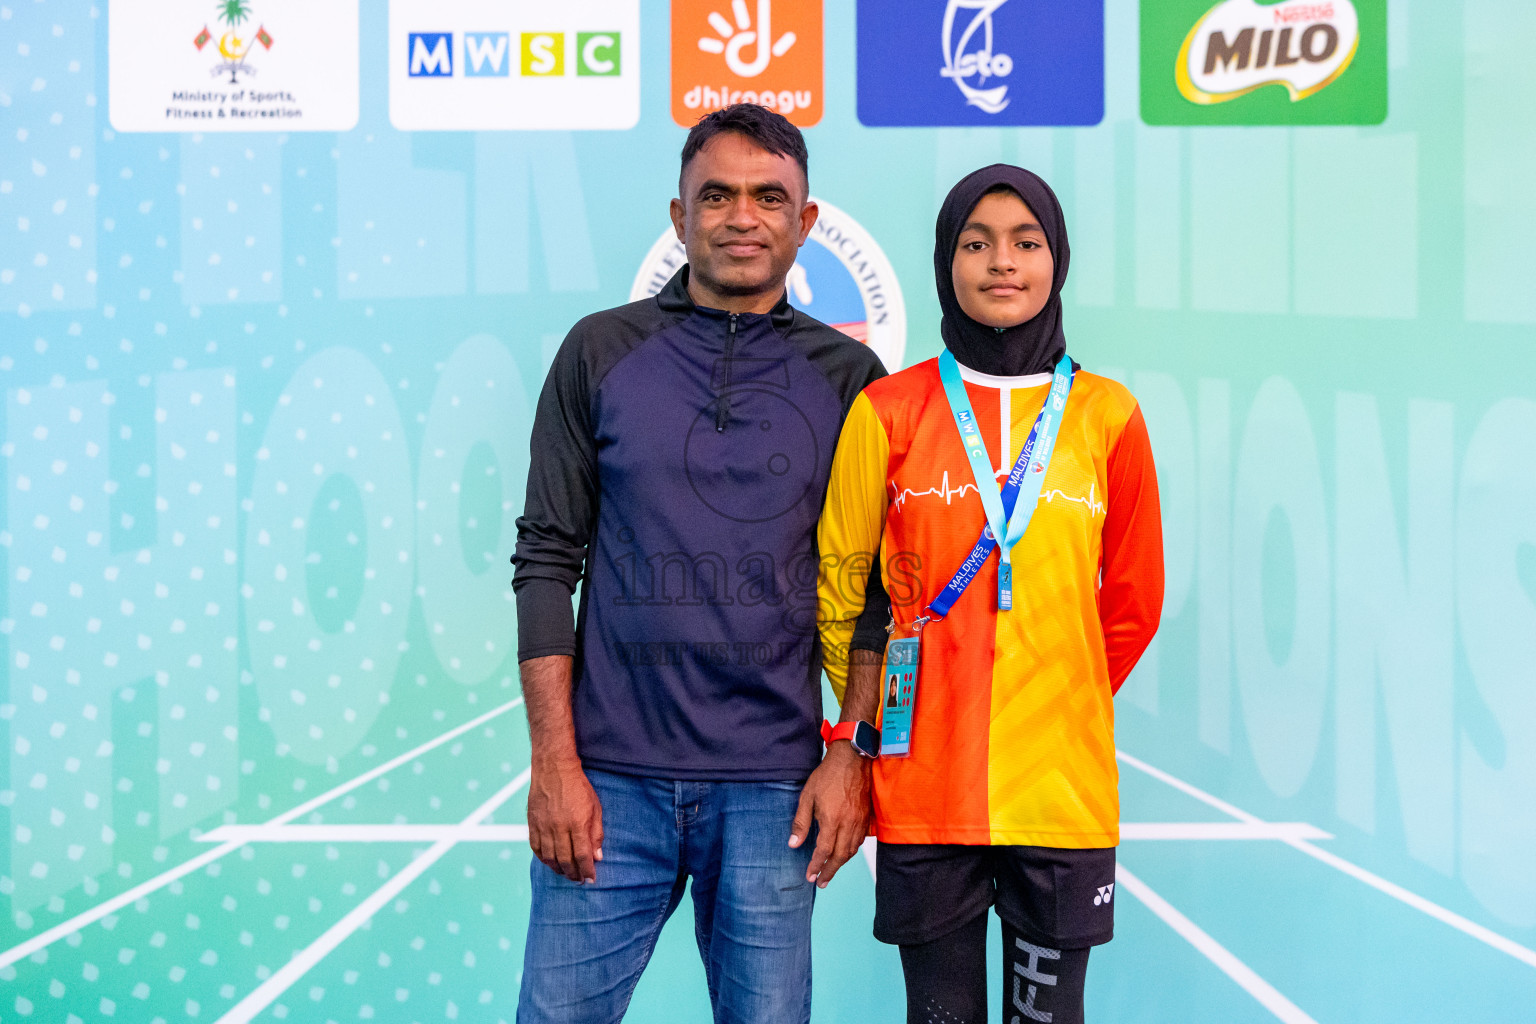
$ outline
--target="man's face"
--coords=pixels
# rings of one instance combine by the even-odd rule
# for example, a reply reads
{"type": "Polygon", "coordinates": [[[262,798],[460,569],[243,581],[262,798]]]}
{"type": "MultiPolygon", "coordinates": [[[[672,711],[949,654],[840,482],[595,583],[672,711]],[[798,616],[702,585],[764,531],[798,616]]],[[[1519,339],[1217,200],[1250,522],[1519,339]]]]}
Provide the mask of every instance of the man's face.
{"type": "Polygon", "coordinates": [[[742,297],[782,292],[787,274],[817,217],[817,207],[808,201],[806,178],[794,159],[768,152],[738,133],[724,133],[711,139],[686,166],[681,181],[681,198],[671,201],[671,215],[677,234],[686,247],[692,281],[713,295],[742,297]]]}

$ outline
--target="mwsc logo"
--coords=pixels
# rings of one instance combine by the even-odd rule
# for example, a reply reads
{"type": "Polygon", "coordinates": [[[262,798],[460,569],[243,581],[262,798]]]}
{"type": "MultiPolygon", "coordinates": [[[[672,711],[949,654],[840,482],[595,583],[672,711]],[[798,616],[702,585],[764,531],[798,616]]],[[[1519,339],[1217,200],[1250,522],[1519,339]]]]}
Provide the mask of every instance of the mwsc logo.
{"type": "MultiPolygon", "coordinates": [[[[871,235],[847,213],[825,201],[812,197],[821,212],[806,244],[801,249],[787,280],[790,304],[872,348],[889,371],[900,369],[905,349],[905,311],[903,295],[891,264],[871,235]]],[[[669,226],[652,246],[638,269],[630,293],[631,302],[655,295],[687,260],[684,247],[669,226]]]]}
{"type": "Polygon", "coordinates": [[[1386,111],[1385,0],[1292,0],[1263,3],[1252,0],[1224,0],[1202,11],[1208,0],[1143,0],[1142,77],[1143,119],[1152,124],[1373,124],[1384,120],[1386,111]]]}
{"type": "MultiPolygon", "coordinates": [[[[509,77],[513,63],[510,32],[464,32],[463,51],[458,66],[466,77],[509,77]]],[[[622,72],[621,33],[616,31],[575,32],[575,44],[572,49],[575,74],[579,76],[616,76],[622,72]]],[[[413,77],[451,78],[455,73],[453,32],[408,32],[408,76],[413,77]]],[[[566,32],[524,32],[519,34],[519,69],[522,76],[563,76],[566,72],[566,32]]]]}
{"type": "Polygon", "coordinates": [[[639,118],[639,0],[587,0],[573,9],[543,9],[477,0],[390,0],[390,117],[395,127],[405,130],[627,129],[639,118]]]}

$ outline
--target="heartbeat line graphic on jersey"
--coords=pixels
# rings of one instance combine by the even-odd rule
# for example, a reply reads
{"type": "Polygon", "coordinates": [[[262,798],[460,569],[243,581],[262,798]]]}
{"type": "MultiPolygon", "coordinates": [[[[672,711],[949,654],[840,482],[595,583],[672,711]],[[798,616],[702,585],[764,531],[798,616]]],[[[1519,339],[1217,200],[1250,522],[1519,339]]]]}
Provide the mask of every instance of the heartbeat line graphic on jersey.
{"type": "MultiPolygon", "coordinates": [[[[967,490],[978,493],[974,482],[955,487],[950,486],[949,474],[946,469],[939,486],[924,490],[900,489],[894,481],[888,481],[894,493],[892,504],[896,512],[902,511],[907,500],[916,497],[933,496],[943,498],[947,505],[953,504],[953,500],[964,495],[967,490]]],[[[1058,489],[1044,490],[1040,497],[1049,504],[1058,499],[1071,503],[1080,504],[1086,507],[1091,517],[1102,517],[1107,511],[1107,505],[1097,498],[1095,482],[1086,496],[1072,496],[1058,489]]]]}
{"type": "Polygon", "coordinates": [[[968,483],[956,488],[951,488],[947,469],[943,474],[941,486],[921,491],[914,491],[909,489],[899,490],[895,482],[890,480],[890,485],[896,493],[893,500],[893,505],[896,511],[901,511],[907,499],[912,497],[933,496],[942,497],[947,505],[952,504],[954,498],[962,496],[967,490],[978,493],[974,483],[968,483]]]}
{"type": "Polygon", "coordinates": [[[1096,484],[1091,484],[1087,497],[1075,497],[1058,490],[1047,490],[1042,492],[1042,498],[1048,502],[1053,502],[1057,497],[1065,501],[1084,505],[1088,508],[1090,517],[1098,517],[1105,514],[1107,507],[1103,502],[1096,499],[1096,484]]]}

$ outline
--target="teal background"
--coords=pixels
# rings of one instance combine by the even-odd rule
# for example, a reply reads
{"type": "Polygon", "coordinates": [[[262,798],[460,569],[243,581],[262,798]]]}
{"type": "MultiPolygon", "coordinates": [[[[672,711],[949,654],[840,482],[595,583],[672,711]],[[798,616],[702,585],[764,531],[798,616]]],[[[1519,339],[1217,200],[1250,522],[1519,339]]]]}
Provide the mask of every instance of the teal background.
{"type": "MultiPolygon", "coordinates": [[[[21,944],[222,846],[199,841],[211,828],[267,822],[489,712],[501,712],[300,815],[294,824],[459,823],[528,765],[506,562],[521,501],[532,402],[558,339],[581,314],[624,301],[640,260],[665,225],[683,133],[667,114],[668,7],[643,5],[641,125],[625,133],[398,133],[387,122],[385,5],[363,4],[361,119],[345,134],[116,135],[106,120],[106,8],[79,2],[0,0],[0,387],[5,393],[0,501],[0,962],[21,944]]],[[[853,2],[826,5],[826,117],[809,132],[813,189],[867,227],[893,262],[907,299],[909,364],[938,352],[929,231],[940,197],[962,173],[1000,158],[1038,169],[1060,192],[1073,234],[1066,325],[1075,357],[1130,384],[1144,406],[1160,464],[1169,583],[1162,634],[1118,699],[1120,748],[1181,782],[1268,821],[1305,822],[1335,837],[1310,843],[1334,862],[1280,841],[1126,841],[1121,865],[1277,993],[1237,981],[1121,881],[1117,940],[1093,954],[1089,1015],[1099,1021],[1522,1021],[1536,1004],[1536,259],[1536,74],[1526,56],[1536,11],[1514,0],[1389,2],[1390,117],[1374,128],[1148,128],[1139,121],[1137,2],[1108,0],[1106,121],[1093,129],[863,129],[854,118],[853,2]]],[[[427,841],[241,844],[0,969],[0,1021],[218,1020],[261,984],[287,980],[261,1020],[512,1020],[529,886],[524,844],[460,843],[426,864],[427,841]],[[280,969],[392,879],[374,914],[297,977],[280,969]]],[[[816,1020],[902,1020],[898,959],[871,939],[872,880],[857,860],[822,895],[816,921],[816,1020]]],[[[630,1021],[709,1019],[685,904],[637,991],[630,1021]]],[[[1126,762],[1121,779],[1125,822],[1215,822],[1231,816],[1126,762]]],[[[521,790],[487,821],[521,822],[521,790]]]]}

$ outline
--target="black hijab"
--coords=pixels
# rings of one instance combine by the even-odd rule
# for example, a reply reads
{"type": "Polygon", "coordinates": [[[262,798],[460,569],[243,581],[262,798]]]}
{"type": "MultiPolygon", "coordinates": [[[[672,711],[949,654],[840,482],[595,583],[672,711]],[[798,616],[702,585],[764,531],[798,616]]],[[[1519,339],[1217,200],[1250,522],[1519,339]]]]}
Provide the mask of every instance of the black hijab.
{"type": "Polygon", "coordinates": [[[1055,194],[1042,178],[1023,168],[999,163],[971,172],[952,188],[938,213],[934,262],[938,296],[942,312],[941,333],[944,344],[963,366],[994,376],[1018,376],[1050,371],[1066,350],[1060,294],[1068,272],[1069,248],[1064,216],[1055,194]],[[1046,304],[1034,318],[1021,324],[999,330],[977,322],[961,309],[953,287],[952,266],[959,235],[982,197],[997,186],[1006,186],[1019,194],[1043,229],[1054,263],[1051,291],[1046,304]]]}

